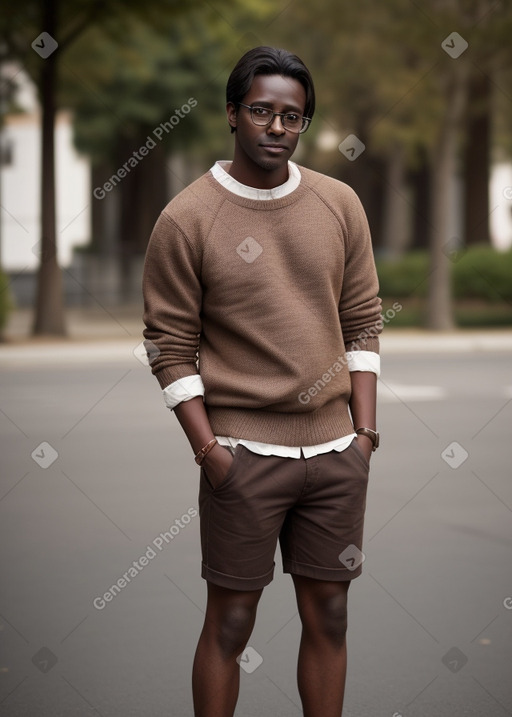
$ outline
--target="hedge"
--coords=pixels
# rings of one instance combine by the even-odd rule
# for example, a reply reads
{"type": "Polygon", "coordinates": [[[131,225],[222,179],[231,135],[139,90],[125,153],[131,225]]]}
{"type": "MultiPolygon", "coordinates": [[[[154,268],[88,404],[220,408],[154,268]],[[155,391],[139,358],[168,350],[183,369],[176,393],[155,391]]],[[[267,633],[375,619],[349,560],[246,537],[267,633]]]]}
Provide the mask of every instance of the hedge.
{"type": "MultiPolygon", "coordinates": [[[[452,288],[454,299],[478,299],[496,303],[503,302],[512,302],[512,249],[505,252],[500,252],[488,246],[475,246],[462,251],[452,257],[452,288]]],[[[428,252],[416,251],[407,254],[397,261],[376,260],[380,284],[380,297],[391,298],[423,297],[427,295],[428,280],[430,268],[428,252]]]]}

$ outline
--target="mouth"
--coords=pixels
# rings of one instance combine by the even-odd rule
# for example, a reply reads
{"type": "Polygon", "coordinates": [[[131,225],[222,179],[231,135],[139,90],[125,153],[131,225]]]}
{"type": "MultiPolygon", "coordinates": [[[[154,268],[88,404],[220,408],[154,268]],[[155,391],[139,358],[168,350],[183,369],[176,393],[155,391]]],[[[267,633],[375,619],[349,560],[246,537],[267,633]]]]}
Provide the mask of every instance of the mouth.
{"type": "Polygon", "coordinates": [[[260,146],[267,151],[272,153],[274,154],[278,154],[288,150],[288,147],[284,145],[280,144],[261,144],[260,146]]]}

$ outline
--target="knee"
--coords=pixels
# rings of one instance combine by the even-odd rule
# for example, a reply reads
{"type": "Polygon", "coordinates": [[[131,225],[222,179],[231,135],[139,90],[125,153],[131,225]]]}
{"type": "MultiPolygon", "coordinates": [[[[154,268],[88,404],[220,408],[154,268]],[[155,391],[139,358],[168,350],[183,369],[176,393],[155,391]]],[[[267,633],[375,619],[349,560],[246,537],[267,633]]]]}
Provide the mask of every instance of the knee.
{"type": "Polygon", "coordinates": [[[345,595],[339,595],[330,599],[326,611],[326,625],[328,634],[332,636],[332,640],[337,644],[342,644],[345,640],[347,629],[347,601],[345,595]]]}
{"type": "Polygon", "coordinates": [[[340,594],[332,595],[318,602],[315,609],[315,617],[312,625],[309,626],[311,630],[315,632],[317,637],[323,640],[327,640],[333,647],[338,648],[342,647],[345,641],[347,629],[347,604],[346,595],[340,594]]]}
{"type": "Polygon", "coordinates": [[[234,605],[225,610],[221,617],[217,632],[219,645],[225,655],[228,656],[242,652],[249,638],[253,628],[255,617],[255,609],[244,605],[234,605]]]}

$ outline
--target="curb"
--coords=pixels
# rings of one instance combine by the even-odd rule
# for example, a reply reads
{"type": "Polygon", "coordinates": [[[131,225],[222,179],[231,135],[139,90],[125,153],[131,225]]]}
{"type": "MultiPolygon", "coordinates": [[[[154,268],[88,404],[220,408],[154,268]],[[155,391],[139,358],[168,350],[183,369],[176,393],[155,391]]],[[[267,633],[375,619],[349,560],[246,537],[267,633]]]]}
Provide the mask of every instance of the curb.
{"type": "MultiPolygon", "coordinates": [[[[14,367],[55,364],[101,362],[132,362],[136,365],[145,365],[144,352],[140,347],[143,337],[139,335],[130,337],[105,340],[100,338],[41,339],[36,339],[0,344],[0,367],[14,367]]],[[[381,336],[381,352],[383,356],[404,354],[467,353],[512,352],[512,331],[460,332],[441,334],[430,332],[402,331],[397,330],[387,332],[381,336]]]]}

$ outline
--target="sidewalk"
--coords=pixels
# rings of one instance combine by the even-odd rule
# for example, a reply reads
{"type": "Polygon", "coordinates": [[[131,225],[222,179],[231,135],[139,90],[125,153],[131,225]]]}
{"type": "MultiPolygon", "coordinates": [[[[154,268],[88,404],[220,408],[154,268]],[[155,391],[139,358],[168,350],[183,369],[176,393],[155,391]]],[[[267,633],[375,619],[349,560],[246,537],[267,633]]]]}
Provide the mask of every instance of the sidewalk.
{"type": "Polygon", "coordinates": [[[142,304],[119,307],[99,308],[68,308],[65,315],[68,332],[68,338],[51,337],[37,338],[31,337],[31,330],[33,318],[33,309],[17,309],[11,313],[5,332],[6,344],[31,345],[46,343],[67,343],[77,341],[94,341],[124,339],[141,336],[144,327],[142,319],[143,309],[142,304]]]}
{"type": "MultiPolygon", "coordinates": [[[[72,308],[67,310],[68,337],[64,339],[59,337],[30,337],[32,311],[23,309],[13,312],[5,333],[6,343],[0,343],[0,362],[1,366],[76,361],[120,361],[137,359],[142,362],[143,351],[140,347],[143,337],[142,306],[121,307],[123,308],[97,309],[72,308]]],[[[408,353],[449,353],[512,352],[512,330],[457,330],[446,334],[416,329],[394,329],[385,327],[381,339],[381,354],[386,355],[408,353]]]]}

